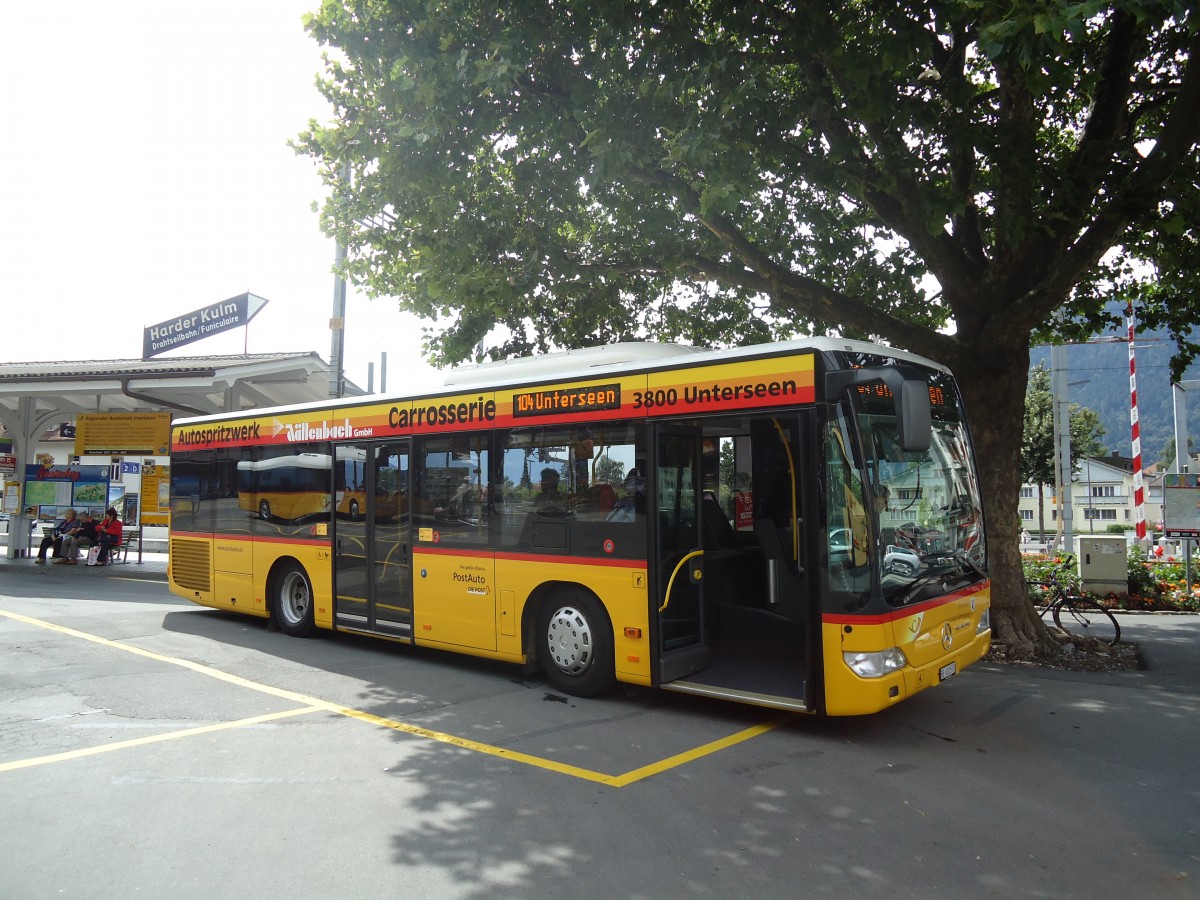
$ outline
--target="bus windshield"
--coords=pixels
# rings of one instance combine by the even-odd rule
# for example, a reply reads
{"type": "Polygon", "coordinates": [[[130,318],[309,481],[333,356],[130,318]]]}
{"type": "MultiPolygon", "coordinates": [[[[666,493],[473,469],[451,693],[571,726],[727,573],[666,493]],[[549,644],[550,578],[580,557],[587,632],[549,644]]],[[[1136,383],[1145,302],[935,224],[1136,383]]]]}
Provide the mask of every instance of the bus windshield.
{"type": "Polygon", "coordinates": [[[973,583],[985,577],[986,551],[979,485],[973,465],[965,419],[955,385],[950,377],[933,371],[929,375],[932,432],[928,450],[903,450],[895,403],[889,391],[874,383],[851,392],[848,409],[840,408],[829,423],[826,443],[831,482],[828,539],[833,589],[853,593],[866,602],[874,582],[892,605],[903,605],[944,592],[948,585],[973,583]]]}
{"type": "Polygon", "coordinates": [[[972,462],[965,420],[955,385],[949,377],[933,373],[930,378],[932,431],[929,449],[920,453],[900,449],[894,404],[876,391],[860,391],[855,398],[857,425],[863,448],[867,488],[874,513],[876,559],[885,598],[892,602],[909,602],[922,596],[921,585],[961,577],[971,582],[984,575],[986,552],[979,484],[972,462]]]}

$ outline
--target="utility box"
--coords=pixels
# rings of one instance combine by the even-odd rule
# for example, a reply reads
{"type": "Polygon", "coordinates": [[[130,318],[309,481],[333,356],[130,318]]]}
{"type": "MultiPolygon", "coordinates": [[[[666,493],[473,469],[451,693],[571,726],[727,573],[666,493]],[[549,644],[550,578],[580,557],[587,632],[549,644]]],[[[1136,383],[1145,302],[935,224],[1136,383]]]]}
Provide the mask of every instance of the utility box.
{"type": "Polygon", "coordinates": [[[1127,543],[1124,535],[1088,535],[1075,537],[1075,551],[1083,590],[1101,595],[1114,594],[1125,596],[1128,592],[1128,574],[1127,543]]]}

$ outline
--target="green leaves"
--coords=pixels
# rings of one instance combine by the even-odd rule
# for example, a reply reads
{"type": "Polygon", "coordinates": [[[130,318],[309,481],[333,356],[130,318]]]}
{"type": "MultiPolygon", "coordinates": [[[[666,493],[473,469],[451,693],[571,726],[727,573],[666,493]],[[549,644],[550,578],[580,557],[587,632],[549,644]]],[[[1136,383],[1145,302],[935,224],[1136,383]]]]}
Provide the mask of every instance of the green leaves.
{"type": "Polygon", "coordinates": [[[1174,206],[1161,216],[1156,204],[1171,171],[1149,171],[1137,143],[1170,141],[1194,179],[1197,110],[1174,110],[1188,69],[1196,15],[1177,2],[1000,0],[830,5],[589,2],[521,0],[499,6],[470,0],[327,0],[307,27],[336,51],[320,85],[339,112],[333,125],[313,125],[298,141],[339,189],[324,210],[324,223],[349,249],[347,272],[369,291],[457,322],[433,347],[447,361],[485,336],[496,351],[651,335],[729,344],[821,329],[889,339],[956,365],[1004,345],[1023,346],[1041,326],[1079,334],[1104,324],[1103,301],[1115,286],[1139,295],[1149,309],[1183,303],[1176,325],[1200,307],[1185,260],[1197,218],[1195,198],[1179,187],[1174,206]],[[1135,256],[1170,272],[1153,290],[1120,260],[1135,256]],[[338,173],[348,158],[355,174],[347,187],[338,173]]]}

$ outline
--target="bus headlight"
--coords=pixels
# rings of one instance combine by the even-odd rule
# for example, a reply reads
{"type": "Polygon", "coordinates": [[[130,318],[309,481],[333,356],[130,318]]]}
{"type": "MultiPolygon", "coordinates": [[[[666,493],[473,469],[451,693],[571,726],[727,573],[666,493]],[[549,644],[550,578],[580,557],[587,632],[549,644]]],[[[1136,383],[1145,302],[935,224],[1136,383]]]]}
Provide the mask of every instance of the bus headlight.
{"type": "Polygon", "coordinates": [[[907,666],[907,660],[901,649],[892,647],[883,651],[871,652],[843,652],[844,660],[847,666],[858,675],[865,678],[878,678],[899,670],[907,666]]]}
{"type": "Polygon", "coordinates": [[[977,629],[977,635],[983,634],[985,632],[990,630],[990,607],[982,612],[977,629]]]}

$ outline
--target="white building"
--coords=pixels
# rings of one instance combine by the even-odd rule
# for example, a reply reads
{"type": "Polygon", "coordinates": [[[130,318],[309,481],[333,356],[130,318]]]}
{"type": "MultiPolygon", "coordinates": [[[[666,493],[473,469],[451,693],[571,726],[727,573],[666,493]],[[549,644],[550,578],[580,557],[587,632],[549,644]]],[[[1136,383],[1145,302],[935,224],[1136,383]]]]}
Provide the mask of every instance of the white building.
{"type": "MultiPolygon", "coordinates": [[[[1071,486],[1072,528],[1075,535],[1109,532],[1114,525],[1125,531],[1134,531],[1137,521],[1132,460],[1114,453],[1106,457],[1086,457],[1078,461],[1076,474],[1071,486]]],[[[1047,535],[1058,533],[1059,513],[1053,485],[1045,485],[1039,498],[1039,486],[1026,484],[1021,489],[1019,508],[1022,529],[1036,536],[1043,524],[1047,535]],[[1044,517],[1039,520],[1039,503],[1044,517]]],[[[1149,533],[1162,530],[1163,510],[1163,473],[1154,465],[1143,470],[1144,499],[1143,507],[1149,533]]],[[[1194,459],[1190,471],[1200,471],[1194,459]]]]}

